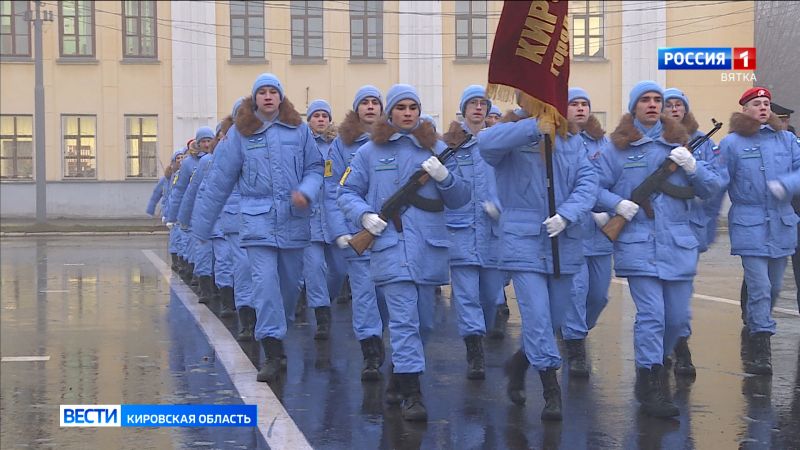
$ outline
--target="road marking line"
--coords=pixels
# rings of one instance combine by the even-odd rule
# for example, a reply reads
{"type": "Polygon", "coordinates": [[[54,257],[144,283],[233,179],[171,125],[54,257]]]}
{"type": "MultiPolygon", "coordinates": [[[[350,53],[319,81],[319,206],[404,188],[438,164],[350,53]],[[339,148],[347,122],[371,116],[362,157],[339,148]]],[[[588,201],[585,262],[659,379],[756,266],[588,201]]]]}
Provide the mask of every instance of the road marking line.
{"type": "Polygon", "coordinates": [[[151,250],[141,250],[162,275],[198,324],[228,374],[245,404],[258,404],[258,429],[270,448],[312,449],[309,442],[283,407],[268,384],[256,381],[257,370],[228,330],[217,317],[205,305],[198,303],[195,293],[179,279],[173,282],[171,268],[151,250]]]}
{"type": "Polygon", "coordinates": [[[48,354],[47,356],[25,356],[5,357],[0,358],[0,362],[28,362],[47,361],[51,360],[48,354]]]}
{"type": "Polygon", "coordinates": [[[67,290],[42,290],[38,292],[41,293],[67,293],[71,291],[67,290]]]}
{"type": "MultiPolygon", "coordinates": [[[[738,300],[733,300],[725,298],[694,293],[693,296],[695,298],[738,306],[741,304],[738,300]]],[[[780,307],[776,307],[772,310],[788,315],[793,316],[800,317],[800,312],[785,308],[780,307]]],[[[628,286],[628,282],[624,279],[612,278],[612,283],[628,286]]]]}

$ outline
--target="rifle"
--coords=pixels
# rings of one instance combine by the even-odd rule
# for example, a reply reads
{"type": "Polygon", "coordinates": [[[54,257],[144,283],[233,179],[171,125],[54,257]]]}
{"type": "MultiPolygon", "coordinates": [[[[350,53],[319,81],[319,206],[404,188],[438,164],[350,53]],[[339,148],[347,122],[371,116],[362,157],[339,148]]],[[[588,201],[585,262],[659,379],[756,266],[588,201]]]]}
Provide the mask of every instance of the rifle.
{"type": "MultiPolygon", "coordinates": [[[[667,157],[662,164],[639,185],[633,190],[630,200],[642,207],[649,218],[655,217],[650,201],[650,196],[655,192],[661,191],[673,197],[683,199],[690,199],[694,197],[694,189],[690,186],[677,186],[667,182],[668,178],[676,171],[679,166],[667,157]]],[[[601,230],[611,242],[616,240],[627,222],[623,216],[615,214],[601,230]]],[[[692,139],[687,145],[687,149],[692,152],[711,138],[721,128],[723,124],[712,118],[713,128],[706,134],[692,139]]]]}
{"type": "MultiPolygon", "coordinates": [[[[398,230],[401,230],[400,220],[400,216],[407,208],[410,203],[411,197],[429,180],[430,176],[424,169],[419,169],[411,176],[409,180],[382,205],[379,216],[382,220],[387,221],[392,220],[398,230]]],[[[361,229],[348,243],[359,256],[371,246],[376,236],[372,234],[366,229],[361,229]]],[[[465,139],[460,143],[454,146],[449,146],[436,157],[443,163],[457,152],[462,147],[472,139],[472,134],[467,134],[465,139]]]]}
{"type": "MultiPolygon", "coordinates": [[[[552,142],[549,134],[544,134],[545,146],[545,152],[548,201],[549,211],[549,217],[552,217],[556,215],[556,206],[555,201],[553,165],[552,156],[552,142]]],[[[554,272],[554,278],[560,278],[560,260],[558,244],[558,236],[551,237],[551,249],[554,272]]]]}

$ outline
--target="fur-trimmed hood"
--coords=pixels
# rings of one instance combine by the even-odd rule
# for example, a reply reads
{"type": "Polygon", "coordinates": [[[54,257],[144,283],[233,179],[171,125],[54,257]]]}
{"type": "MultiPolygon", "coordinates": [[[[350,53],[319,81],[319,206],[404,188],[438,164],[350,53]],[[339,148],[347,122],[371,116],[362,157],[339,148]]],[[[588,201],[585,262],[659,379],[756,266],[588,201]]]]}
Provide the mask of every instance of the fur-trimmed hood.
{"type": "MultiPolygon", "coordinates": [[[[634,117],[629,113],[623,115],[617,128],[611,133],[610,138],[615,147],[619,150],[626,150],[630,144],[639,140],[643,137],[642,133],[634,126],[634,117]]],[[[663,126],[662,136],[663,140],[669,143],[674,143],[684,145],[689,141],[690,136],[685,126],[674,119],[663,114],[660,119],[663,126]]]]}
{"type": "Polygon", "coordinates": [[[352,145],[359,137],[368,131],[364,124],[360,121],[356,112],[351,110],[346,115],[344,119],[339,126],[338,130],[339,136],[344,144],[348,146],[352,145]]]}
{"type": "Polygon", "coordinates": [[[699,130],[699,125],[695,117],[691,112],[687,112],[681,122],[684,127],[688,133],[690,137],[695,135],[694,134],[699,130]]]}
{"type": "MultiPolygon", "coordinates": [[[[745,136],[751,136],[756,134],[760,129],[761,122],[741,112],[734,112],[731,117],[730,122],[730,132],[745,136]]],[[[777,131],[781,131],[787,129],[776,114],[771,113],[769,118],[766,124],[770,126],[777,131]]]]}
{"type": "Polygon", "coordinates": [[[220,131],[215,137],[212,143],[211,149],[215,149],[219,142],[226,137],[228,131],[233,124],[233,119],[231,115],[227,115],[221,122],[220,131]],[[220,139],[219,135],[221,132],[222,138],[220,139]]]}
{"type": "MultiPolygon", "coordinates": [[[[237,112],[237,116],[235,122],[237,129],[243,136],[250,136],[256,132],[263,124],[256,114],[254,101],[251,96],[244,99],[240,107],[237,112]]],[[[279,106],[278,122],[291,126],[298,126],[303,123],[302,117],[287,97],[285,97],[279,106]]]]}
{"type": "MultiPolygon", "coordinates": [[[[605,135],[605,131],[597,118],[592,113],[588,118],[587,122],[583,130],[590,137],[595,140],[599,140],[605,135]]],[[[576,125],[570,124],[569,127],[569,132],[574,135],[579,133],[581,131],[576,125]]]]}
{"type": "Polygon", "coordinates": [[[449,126],[448,131],[443,135],[443,139],[446,144],[451,147],[459,144],[465,140],[467,136],[467,132],[465,131],[463,126],[461,122],[456,121],[452,121],[449,126]]]}
{"type": "MultiPolygon", "coordinates": [[[[422,147],[427,150],[434,151],[437,142],[439,138],[432,123],[425,120],[419,119],[419,125],[411,133],[417,140],[422,147]]],[[[388,142],[391,136],[399,131],[389,123],[387,116],[383,115],[375,124],[373,128],[372,141],[378,144],[384,144],[388,142]]]]}

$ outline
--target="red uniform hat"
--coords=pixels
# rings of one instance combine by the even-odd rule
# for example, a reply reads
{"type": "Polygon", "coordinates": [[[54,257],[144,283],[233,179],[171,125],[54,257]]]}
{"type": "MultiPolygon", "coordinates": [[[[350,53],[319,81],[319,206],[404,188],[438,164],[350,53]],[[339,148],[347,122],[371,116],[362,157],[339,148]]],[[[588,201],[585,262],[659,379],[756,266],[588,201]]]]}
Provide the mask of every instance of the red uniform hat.
{"type": "Polygon", "coordinates": [[[769,90],[765,88],[761,87],[753,87],[744,92],[739,101],[739,104],[742,105],[755,98],[760,97],[766,97],[771,100],[771,94],[769,90]]]}

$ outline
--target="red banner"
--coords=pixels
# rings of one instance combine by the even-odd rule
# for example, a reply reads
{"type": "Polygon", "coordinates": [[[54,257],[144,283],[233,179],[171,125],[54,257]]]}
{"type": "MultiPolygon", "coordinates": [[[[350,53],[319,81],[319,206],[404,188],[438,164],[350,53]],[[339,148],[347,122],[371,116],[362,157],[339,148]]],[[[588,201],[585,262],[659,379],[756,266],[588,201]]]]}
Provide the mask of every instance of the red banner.
{"type": "Polygon", "coordinates": [[[487,96],[503,101],[515,101],[533,117],[537,117],[542,125],[553,124],[558,132],[563,135],[567,129],[566,118],[570,60],[569,53],[568,0],[555,1],[505,1],[494,41],[489,67],[487,96]],[[519,96],[515,98],[518,90],[519,96]]]}

